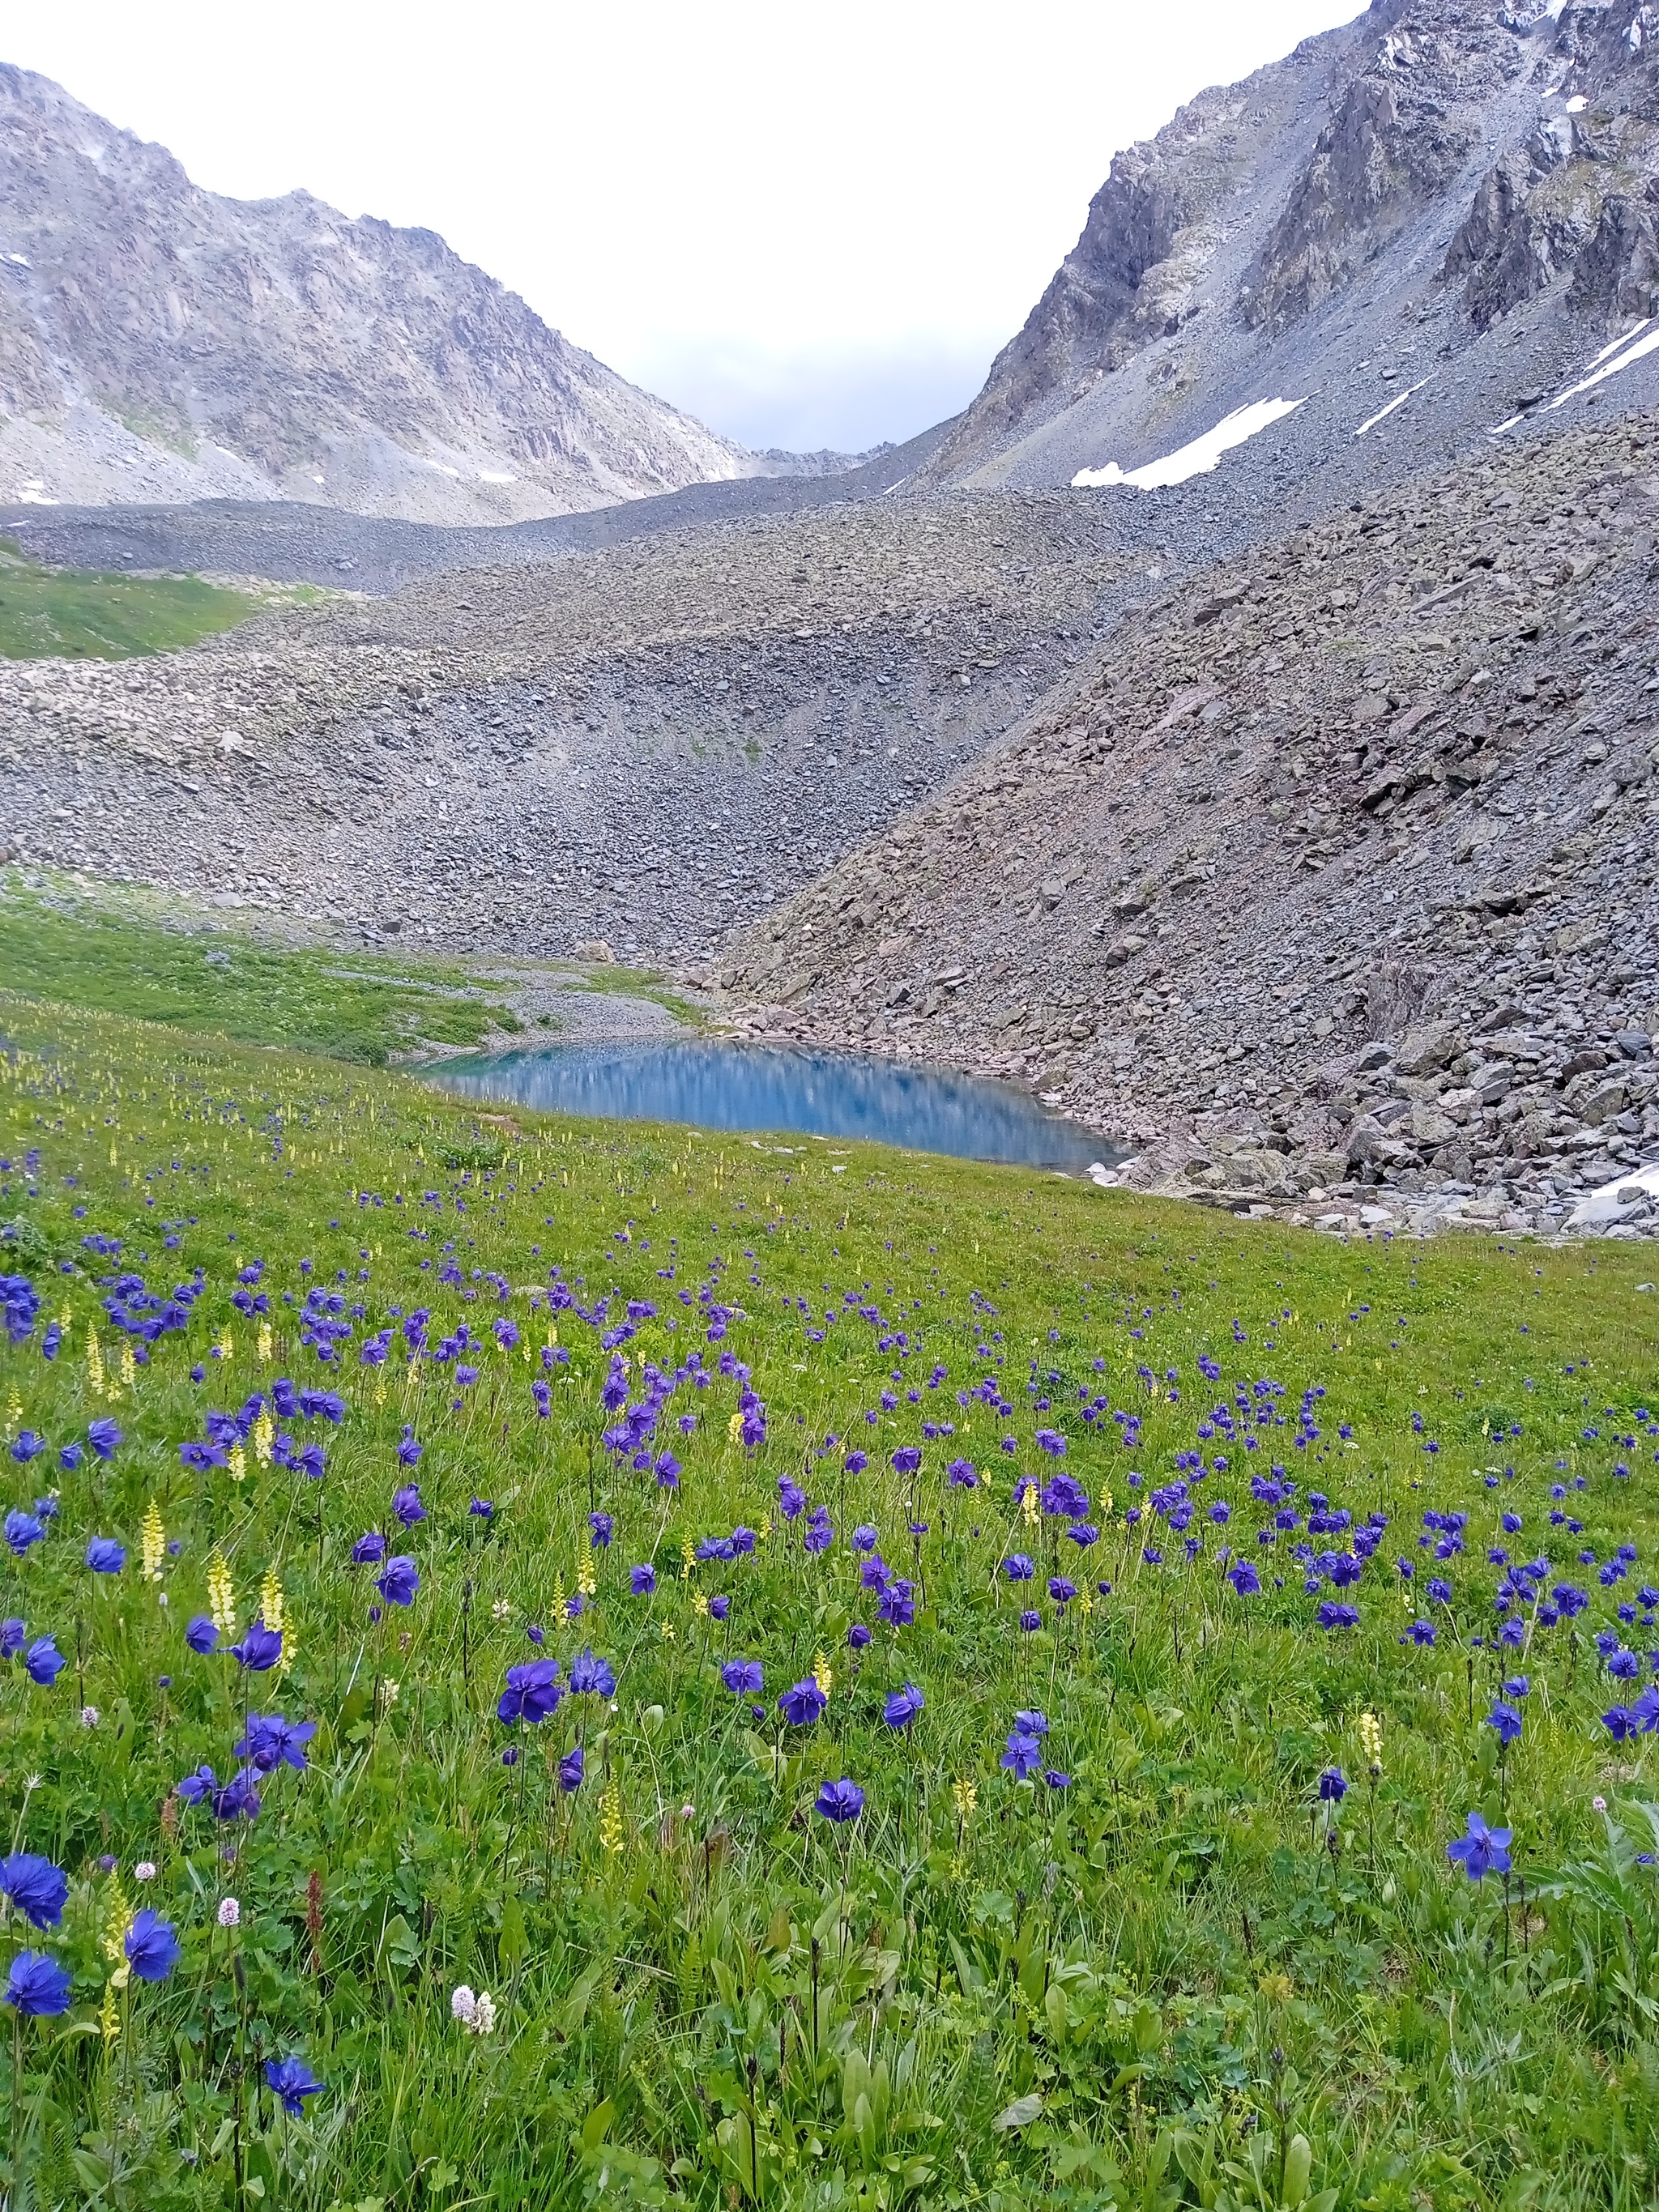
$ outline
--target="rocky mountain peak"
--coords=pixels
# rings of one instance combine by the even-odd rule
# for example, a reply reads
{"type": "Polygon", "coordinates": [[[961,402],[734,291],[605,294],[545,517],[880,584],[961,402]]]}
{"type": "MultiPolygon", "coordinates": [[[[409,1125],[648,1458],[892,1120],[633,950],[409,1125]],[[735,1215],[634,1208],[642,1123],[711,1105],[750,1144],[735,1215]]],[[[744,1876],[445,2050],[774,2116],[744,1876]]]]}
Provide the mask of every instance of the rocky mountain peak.
{"type": "Polygon", "coordinates": [[[309,500],[360,513],[439,522],[505,521],[595,507],[696,483],[775,469],[624,380],[543,322],[522,300],[427,231],[344,216],[303,190],[263,202],[239,202],[197,188],[172,154],[114,127],[40,76],[0,65],[0,501],[172,501],[216,495],[309,500]]]}

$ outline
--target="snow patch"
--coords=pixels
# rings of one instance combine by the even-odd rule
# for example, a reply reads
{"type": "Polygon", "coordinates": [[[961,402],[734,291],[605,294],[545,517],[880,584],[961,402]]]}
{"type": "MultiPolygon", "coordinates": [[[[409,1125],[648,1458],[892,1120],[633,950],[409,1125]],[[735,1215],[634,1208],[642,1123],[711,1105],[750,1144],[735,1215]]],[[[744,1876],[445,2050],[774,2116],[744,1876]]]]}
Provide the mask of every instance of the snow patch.
{"type": "Polygon", "coordinates": [[[11,252],[5,256],[6,261],[26,269],[32,268],[32,264],[27,257],[20,253],[11,252]]]}
{"type": "Polygon", "coordinates": [[[1633,364],[1636,361],[1659,349],[1659,325],[1652,325],[1651,319],[1644,319],[1635,330],[1596,356],[1589,372],[1548,403],[1551,410],[1633,364]]]}
{"type": "Polygon", "coordinates": [[[1356,429],[1355,437],[1362,437],[1400,408],[1417,392],[1421,390],[1431,379],[1426,377],[1406,389],[1356,429]]]}
{"type": "Polygon", "coordinates": [[[1571,1218],[1571,1225],[1594,1225],[1613,1220],[1623,1212],[1619,1194],[1633,1188],[1647,1194],[1659,1195],[1659,1163],[1653,1163],[1620,1174],[1615,1179],[1589,1192],[1579,1200],[1571,1218]]]}
{"type": "Polygon", "coordinates": [[[484,470],[479,471],[479,481],[485,483],[496,484],[509,484],[518,480],[515,475],[510,472],[484,470]]]}
{"type": "Polygon", "coordinates": [[[1126,472],[1110,460],[1101,470],[1081,470],[1071,479],[1072,488],[1097,488],[1123,483],[1143,490],[1170,487],[1215,469],[1223,453],[1297,410],[1305,401],[1274,398],[1249,404],[1235,410],[1206,433],[1166,456],[1126,472]]]}
{"type": "Polygon", "coordinates": [[[1574,94],[1565,103],[1565,112],[1571,115],[1583,112],[1589,105],[1587,96],[1581,94],[1574,94]]]}

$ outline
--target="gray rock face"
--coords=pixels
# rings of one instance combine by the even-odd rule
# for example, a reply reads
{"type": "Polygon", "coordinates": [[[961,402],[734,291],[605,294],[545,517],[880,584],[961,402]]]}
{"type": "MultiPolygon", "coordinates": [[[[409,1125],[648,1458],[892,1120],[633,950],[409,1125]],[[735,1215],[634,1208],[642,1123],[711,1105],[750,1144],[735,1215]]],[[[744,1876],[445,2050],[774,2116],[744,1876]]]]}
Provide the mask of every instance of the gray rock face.
{"type": "MultiPolygon", "coordinates": [[[[1138,1150],[1119,1181],[1327,1225],[1560,1230],[1588,1192],[1659,1157],[1659,418],[1651,414],[1528,442],[1384,491],[1233,562],[1158,591],[1007,735],[917,811],[731,943],[720,973],[757,1032],[873,1047],[1021,1079],[1138,1150]]],[[[1614,1225],[1648,1235],[1646,1202],[1614,1225]]]]}
{"type": "Polygon", "coordinates": [[[19,854],[431,943],[562,955],[601,939],[624,956],[684,963],[710,957],[732,923],[762,913],[975,757],[1072,666],[1135,574],[1099,512],[1057,495],[1045,501],[878,501],[701,532],[670,531],[555,563],[438,574],[389,598],[259,620],[186,654],[118,663],[0,663],[0,841],[19,854]]]}
{"type": "MultiPolygon", "coordinates": [[[[1203,93],[1152,140],[1120,154],[1091,207],[1081,238],[922,474],[925,480],[983,487],[1052,485],[1113,462],[1127,473],[1202,436],[1237,408],[1274,396],[1302,403],[1261,445],[1222,463],[1233,500],[1280,500],[1317,472],[1364,494],[1378,444],[1412,448],[1425,466],[1566,386],[1626,319],[1659,309],[1659,88],[1645,0],[1574,5],[1530,19],[1454,0],[1378,0],[1355,22],[1316,39],[1236,87],[1203,93]],[[1396,398],[1407,410],[1373,434],[1396,398]]],[[[1120,507],[1139,495],[1129,489],[1106,495],[1120,507]]]]}
{"type": "Polygon", "coordinates": [[[197,189],[172,155],[108,125],[45,78],[0,65],[0,504],[22,498],[86,502],[280,496],[431,522],[501,521],[589,507],[702,481],[776,470],[630,385],[544,325],[518,296],[456,255],[434,233],[347,218],[303,191],[264,203],[239,203],[197,189]]]}

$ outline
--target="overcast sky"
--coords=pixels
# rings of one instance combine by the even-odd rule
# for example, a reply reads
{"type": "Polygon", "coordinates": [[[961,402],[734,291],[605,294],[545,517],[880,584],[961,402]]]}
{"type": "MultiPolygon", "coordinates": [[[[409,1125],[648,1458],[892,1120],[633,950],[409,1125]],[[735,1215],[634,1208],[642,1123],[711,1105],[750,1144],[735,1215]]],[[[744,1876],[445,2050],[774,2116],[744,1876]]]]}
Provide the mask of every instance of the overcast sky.
{"type": "Polygon", "coordinates": [[[0,58],[46,73],[109,119],[170,147],[201,185],[243,198],[306,188],[345,210],[429,228],[523,295],[547,320],[619,370],[750,445],[854,449],[906,437],[966,404],[1074,240],[1115,151],[1153,131],[1202,86],[1231,81],[1358,11],[1352,0],[1188,0],[1176,8],[1097,0],[853,0],[789,8],[775,1],[499,0],[434,11],[412,0],[287,0],[279,9],[228,7],[220,0],[21,0],[0,37],[0,58]]]}

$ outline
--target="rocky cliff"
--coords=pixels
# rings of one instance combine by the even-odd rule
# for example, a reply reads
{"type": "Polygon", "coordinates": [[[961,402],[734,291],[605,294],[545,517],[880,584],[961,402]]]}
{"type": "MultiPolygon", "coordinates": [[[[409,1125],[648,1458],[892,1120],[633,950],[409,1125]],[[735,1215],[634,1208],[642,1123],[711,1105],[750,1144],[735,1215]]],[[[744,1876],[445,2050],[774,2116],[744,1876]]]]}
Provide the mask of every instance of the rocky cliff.
{"type": "Polygon", "coordinates": [[[773,468],[622,379],[543,323],[520,297],[454,254],[435,234],[346,217],[302,191],[265,203],[240,203],[198,189],[168,152],[112,127],[43,77],[0,65],[0,500],[99,503],[283,496],[366,514],[446,523],[502,521],[579,509],[773,468]]]}
{"type": "Polygon", "coordinates": [[[1522,14],[1451,0],[1379,0],[1363,15],[1234,87],[1203,93],[1152,140],[1118,155],[1073,250],[925,473],[974,487],[1049,485],[1115,460],[1126,473],[1201,434],[1240,405],[1275,395],[1306,403],[1282,438],[1292,477],[1328,465],[1376,409],[1376,362],[1415,360],[1416,398],[1389,436],[1427,461],[1494,427],[1485,364],[1500,358],[1516,404],[1530,404],[1626,323],[1659,307],[1659,10],[1639,0],[1522,14]]]}

